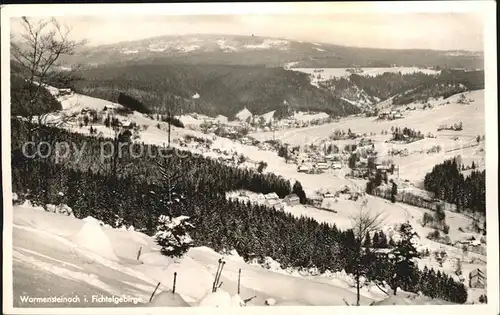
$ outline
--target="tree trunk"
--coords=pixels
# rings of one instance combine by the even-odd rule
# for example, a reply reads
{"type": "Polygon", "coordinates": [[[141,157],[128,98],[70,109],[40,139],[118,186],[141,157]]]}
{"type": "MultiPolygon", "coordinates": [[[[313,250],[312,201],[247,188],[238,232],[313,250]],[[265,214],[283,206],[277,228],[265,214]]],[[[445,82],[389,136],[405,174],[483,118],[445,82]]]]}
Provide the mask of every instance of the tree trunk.
{"type": "Polygon", "coordinates": [[[356,282],[357,296],[357,300],[356,305],[359,306],[360,306],[360,281],[361,255],[362,257],[361,250],[362,250],[361,246],[362,238],[360,237],[357,241],[357,245],[356,243],[357,249],[357,253],[356,272],[356,282]]]}
{"type": "Polygon", "coordinates": [[[171,139],[171,113],[172,112],[168,111],[168,147],[170,147],[171,139]]]}
{"type": "Polygon", "coordinates": [[[360,282],[359,267],[356,275],[357,291],[357,301],[356,305],[359,306],[360,306],[360,282]]]}

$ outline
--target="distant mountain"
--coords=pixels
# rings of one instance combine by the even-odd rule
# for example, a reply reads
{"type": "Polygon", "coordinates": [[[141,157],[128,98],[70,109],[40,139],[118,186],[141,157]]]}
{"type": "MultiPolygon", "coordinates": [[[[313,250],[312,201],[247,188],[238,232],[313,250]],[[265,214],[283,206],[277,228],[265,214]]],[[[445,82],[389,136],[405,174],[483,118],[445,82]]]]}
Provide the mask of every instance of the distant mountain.
{"type": "Polygon", "coordinates": [[[483,68],[484,58],[483,52],[420,50],[399,50],[347,47],[338,45],[305,42],[257,36],[215,35],[183,35],[181,36],[165,36],[108,45],[81,48],[75,55],[63,59],[66,65],[79,64],[91,66],[106,64],[143,63],[159,65],[166,64],[209,64],[281,66],[295,61],[295,67],[387,67],[394,64],[401,66],[429,66],[447,68],[483,68]]]}

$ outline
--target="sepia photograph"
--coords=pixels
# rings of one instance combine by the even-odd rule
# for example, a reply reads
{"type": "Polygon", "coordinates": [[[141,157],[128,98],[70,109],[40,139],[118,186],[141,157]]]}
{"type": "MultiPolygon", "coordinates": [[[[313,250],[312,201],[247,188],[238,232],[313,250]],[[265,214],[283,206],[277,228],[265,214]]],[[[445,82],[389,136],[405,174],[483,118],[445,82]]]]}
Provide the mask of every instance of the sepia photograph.
{"type": "Polygon", "coordinates": [[[400,3],[265,3],[62,5],[8,5],[2,7],[2,163],[4,263],[3,305],[5,314],[119,312],[150,314],[156,308],[259,307],[258,312],[274,312],[281,308],[309,313],[356,312],[356,306],[374,306],[382,313],[397,312],[392,306],[441,306],[434,314],[460,309],[498,315],[498,152],[495,2],[485,1],[431,4],[424,2],[400,3]]]}

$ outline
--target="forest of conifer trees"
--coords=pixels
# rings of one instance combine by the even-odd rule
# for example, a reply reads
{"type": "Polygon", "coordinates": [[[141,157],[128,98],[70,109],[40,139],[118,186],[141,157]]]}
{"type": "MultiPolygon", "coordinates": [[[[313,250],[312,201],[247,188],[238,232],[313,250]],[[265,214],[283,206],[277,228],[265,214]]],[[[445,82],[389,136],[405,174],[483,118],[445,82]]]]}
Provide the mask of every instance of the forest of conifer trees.
{"type": "Polygon", "coordinates": [[[465,177],[460,170],[461,166],[458,163],[456,159],[451,159],[435,166],[432,171],[425,176],[424,183],[425,189],[434,193],[437,198],[457,205],[457,211],[467,210],[480,213],[486,215],[486,197],[485,193],[486,189],[486,177],[485,170],[481,171],[477,171],[473,170],[469,176],[465,177]]]}

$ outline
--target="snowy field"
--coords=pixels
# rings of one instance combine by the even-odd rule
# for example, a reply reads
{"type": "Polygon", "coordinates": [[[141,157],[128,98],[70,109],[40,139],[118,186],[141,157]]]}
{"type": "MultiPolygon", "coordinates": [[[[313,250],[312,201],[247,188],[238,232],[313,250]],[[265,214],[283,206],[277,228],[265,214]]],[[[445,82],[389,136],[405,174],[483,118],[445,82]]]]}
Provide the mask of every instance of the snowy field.
{"type": "MultiPolygon", "coordinates": [[[[372,132],[380,133],[383,130],[388,130],[392,126],[396,127],[401,126],[418,129],[424,133],[430,132],[439,135],[436,131],[440,124],[453,124],[459,121],[463,121],[463,130],[458,132],[442,131],[443,133],[461,136],[469,136],[473,137],[485,133],[484,116],[484,90],[463,93],[467,97],[475,101],[467,105],[456,103],[460,95],[455,95],[446,100],[451,103],[435,106],[431,109],[410,111],[403,111],[404,118],[395,120],[379,120],[375,117],[351,117],[343,118],[334,123],[292,130],[281,130],[275,131],[275,138],[292,145],[299,145],[309,143],[314,143],[327,138],[337,129],[346,131],[350,128],[352,132],[360,134],[372,132]]],[[[258,132],[250,135],[260,141],[268,140],[272,138],[272,132],[258,132]]],[[[409,104],[408,106],[413,106],[416,104],[409,104]]]]}
{"type": "MultiPolygon", "coordinates": [[[[293,71],[303,72],[312,75],[311,82],[312,85],[317,86],[319,82],[324,81],[335,78],[347,77],[352,74],[347,70],[351,68],[286,68],[293,71]]],[[[401,74],[423,73],[428,74],[439,74],[440,71],[415,67],[387,67],[383,68],[360,68],[363,72],[356,74],[367,76],[375,76],[380,75],[384,73],[396,73],[401,72],[401,74]]]]}
{"type": "MultiPolygon", "coordinates": [[[[423,73],[426,74],[439,74],[441,71],[436,70],[420,68],[416,67],[385,67],[381,68],[360,68],[363,72],[357,74],[362,75],[373,76],[380,75],[384,73],[396,73],[401,72],[401,74],[423,73]]],[[[291,70],[296,71],[317,75],[320,74],[324,78],[335,78],[342,77],[350,75],[349,68],[291,68],[291,70]]]]}
{"type": "MultiPolygon", "coordinates": [[[[484,168],[484,142],[476,146],[475,136],[485,134],[484,90],[463,93],[467,98],[475,100],[469,104],[458,104],[459,95],[455,95],[446,100],[451,103],[446,105],[444,101],[437,102],[432,109],[409,111],[403,111],[403,119],[391,120],[378,120],[373,117],[351,117],[343,118],[334,123],[308,127],[299,129],[279,130],[274,132],[274,138],[288,144],[295,146],[310,144],[317,144],[326,139],[336,130],[351,131],[357,134],[376,132],[377,137],[367,137],[375,139],[375,148],[382,159],[391,159],[400,166],[400,176],[413,182],[419,184],[427,172],[431,170],[434,165],[460,154],[465,164],[474,162],[484,168]],[[391,131],[391,127],[410,128],[420,131],[424,134],[432,133],[437,138],[428,138],[407,144],[400,144],[384,143],[390,139],[390,135],[381,136],[381,131],[391,131]],[[392,156],[387,156],[387,151],[392,148],[406,149],[413,154],[404,157],[392,156]],[[439,126],[444,124],[451,125],[459,122],[463,123],[463,131],[436,130],[439,126]],[[436,145],[440,145],[442,149],[441,153],[426,154],[426,150],[436,145]]],[[[273,138],[273,132],[258,132],[250,135],[261,142],[273,138]]],[[[356,141],[333,141],[332,143],[343,146],[348,143],[356,143],[356,141]]]]}

